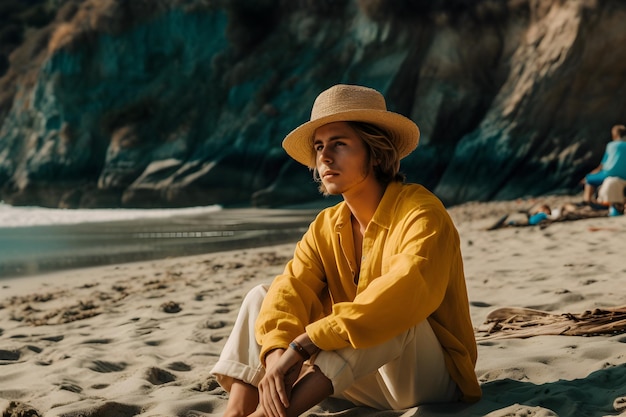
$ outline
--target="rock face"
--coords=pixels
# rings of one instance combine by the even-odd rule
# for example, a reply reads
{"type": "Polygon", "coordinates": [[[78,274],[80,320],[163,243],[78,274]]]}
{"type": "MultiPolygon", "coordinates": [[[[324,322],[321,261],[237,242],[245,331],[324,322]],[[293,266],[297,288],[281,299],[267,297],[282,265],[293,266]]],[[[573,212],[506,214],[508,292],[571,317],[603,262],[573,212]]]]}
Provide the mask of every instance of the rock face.
{"type": "Polygon", "coordinates": [[[447,204],[578,191],[579,179],[598,164],[613,124],[626,122],[626,62],[620,53],[626,42],[626,4],[617,0],[541,0],[416,2],[371,0],[337,1],[237,0],[210,2],[203,0],[78,0],[59,2],[47,25],[31,30],[11,55],[0,82],[0,197],[7,203],[67,207],[164,207],[213,204],[274,206],[321,199],[307,169],[290,160],[279,144],[286,133],[307,119],[316,94],[335,83],[365,84],[385,93],[389,108],[415,120],[423,136],[417,150],[403,161],[402,168],[409,180],[427,185],[447,204]]]}

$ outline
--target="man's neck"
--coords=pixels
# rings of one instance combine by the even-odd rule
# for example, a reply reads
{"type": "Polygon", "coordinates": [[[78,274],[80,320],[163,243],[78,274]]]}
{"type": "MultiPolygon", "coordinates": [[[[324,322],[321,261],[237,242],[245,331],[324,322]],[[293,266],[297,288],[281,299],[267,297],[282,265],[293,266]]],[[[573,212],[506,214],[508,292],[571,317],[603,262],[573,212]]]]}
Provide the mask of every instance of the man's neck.
{"type": "Polygon", "coordinates": [[[379,204],[382,199],[386,189],[386,186],[378,183],[376,187],[370,187],[356,194],[350,195],[342,195],[352,214],[359,224],[362,233],[364,233],[369,223],[373,217],[379,204]]]}

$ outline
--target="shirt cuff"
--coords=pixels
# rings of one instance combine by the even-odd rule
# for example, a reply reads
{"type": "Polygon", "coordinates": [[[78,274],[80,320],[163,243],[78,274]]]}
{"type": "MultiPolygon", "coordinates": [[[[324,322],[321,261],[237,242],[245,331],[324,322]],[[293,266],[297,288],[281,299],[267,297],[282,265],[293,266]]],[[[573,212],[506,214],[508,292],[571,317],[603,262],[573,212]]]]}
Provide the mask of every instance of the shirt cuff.
{"type": "Polygon", "coordinates": [[[326,317],[306,326],[306,332],[315,345],[322,350],[328,351],[341,349],[351,345],[347,337],[342,336],[341,333],[344,333],[333,318],[326,317]]]}

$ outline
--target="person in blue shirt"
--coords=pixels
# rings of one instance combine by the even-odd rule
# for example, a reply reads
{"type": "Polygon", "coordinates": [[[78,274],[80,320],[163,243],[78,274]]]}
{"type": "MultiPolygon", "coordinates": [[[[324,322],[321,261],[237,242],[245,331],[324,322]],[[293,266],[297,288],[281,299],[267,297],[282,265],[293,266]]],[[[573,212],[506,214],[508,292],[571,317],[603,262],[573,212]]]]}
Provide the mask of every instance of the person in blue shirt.
{"type": "Polygon", "coordinates": [[[622,125],[616,125],[611,129],[612,141],[606,145],[605,152],[598,167],[585,176],[584,181],[583,202],[589,204],[594,202],[597,189],[607,177],[617,177],[626,180],[626,126],[622,125]]]}

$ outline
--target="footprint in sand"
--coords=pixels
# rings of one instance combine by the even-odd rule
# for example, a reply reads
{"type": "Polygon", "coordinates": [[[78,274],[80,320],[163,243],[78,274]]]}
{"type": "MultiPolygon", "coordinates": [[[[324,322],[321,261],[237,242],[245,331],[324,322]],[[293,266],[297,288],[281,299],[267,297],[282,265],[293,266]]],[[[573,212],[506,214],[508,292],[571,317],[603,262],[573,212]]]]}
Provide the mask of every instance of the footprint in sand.
{"type": "Polygon", "coordinates": [[[208,319],[197,324],[189,339],[201,343],[212,343],[217,342],[227,337],[228,337],[230,330],[226,329],[229,324],[225,321],[208,319]],[[221,331],[219,331],[220,329],[225,329],[221,331]],[[216,333],[215,330],[218,330],[216,333]]]}
{"type": "Polygon", "coordinates": [[[169,369],[173,371],[184,372],[186,372],[192,370],[191,366],[183,362],[179,361],[170,364],[166,366],[169,369]]]}
{"type": "Polygon", "coordinates": [[[225,321],[217,320],[207,320],[197,324],[199,325],[195,326],[201,329],[205,328],[208,329],[218,329],[223,328],[227,326],[227,324],[225,321]]]}
{"type": "Polygon", "coordinates": [[[212,374],[207,380],[200,383],[193,388],[193,390],[202,392],[206,392],[210,394],[215,395],[225,394],[226,392],[219,384],[215,378],[212,374]]]}
{"type": "Polygon", "coordinates": [[[101,339],[88,339],[82,342],[82,344],[108,344],[112,342],[113,340],[114,339],[103,338],[101,339]]]}
{"type": "Polygon", "coordinates": [[[76,393],[81,393],[83,390],[80,386],[75,384],[71,382],[63,382],[59,384],[58,385],[59,389],[68,391],[76,393]]]}
{"type": "Polygon", "coordinates": [[[211,343],[211,335],[206,333],[206,332],[199,329],[195,329],[187,339],[198,343],[205,344],[211,343]]]}
{"type": "MultiPolygon", "coordinates": [[[[216,304],[218,308],[214,311],[214,313],[221,314],[225,314],[229,313],[234,310],[233,309],[234,302],[226,302],[222,303],[218,303],[216,304]]],[[[237,311],[239,307],[237,306],[237,311]]]]}
{"type": "Polygon", "coordinates": [[[58,342],[63,340],[65,336],[61,335],[57,335],[55,336],[49,336],[43,337],[39,340],[45,341],[58,342]]]}
{"type": "Polygon", "coordinates": [[[195,329],[190,336],[189,340],[204,344],[208,344],[218,342],[228,337],[230,333],[229,330],[225,329],[220,332],[212,332],[204,331],[201,329],[195,329]]]}
{"type": "Polygon", "coordinates": [[[223,339],[228,337],[230,335],[227,333],[223,333],[225,334],[212,334],[210,337],[210,341],[214,343],[223,340],[223,339]]]}
{"type": "Polygon", "coordinates": [[[105,361],[99,361],[97,360],[92,362],[92,363],[88,368],[96,372],[103,373],[119,372],[124,370],[128,365],[124,362],[119,362],[117,363],[105,361]]]}
{"type": "Polygon", "coordinates": [[[161,385],[170,382],[175,381],[176,377],[168,371],[161,369],[157,367],[152,367],[145,370],[144,373],[143,378],[149,382],[154,385],[161,385]]]}
{"type": "Polygon", "coordinates": [[[16,361],[20,359],[21,355],[21,353],[17,350],[0,350],[0,361],[16,361]]]}
{"type": "Polygon", "coordinates": [[[136,416],[144,411],[141,406],[117,403],[118,402],[107,402],[98,407],[94,410],[75,410],[70,415],[87,415],[90,417],[112,417],[110,416],[127,417],[136,416]]]}
{"type": "Polygon", "coordinates": [[[155,330],[158,330],[160,325],[158,320],[154,319],[147,319],[149,320],[144,323],[139,323],[136,329],[135,330],[136,335],[139,336],[144,336],[150,334],[155,330]]]}
{"type": "Polygon", "coordinates": [[[37,353],[41,353],[43,350],[44,349],[37,346],[29,345],[27,345],[26,348],[31,351],[37,353]]]}

